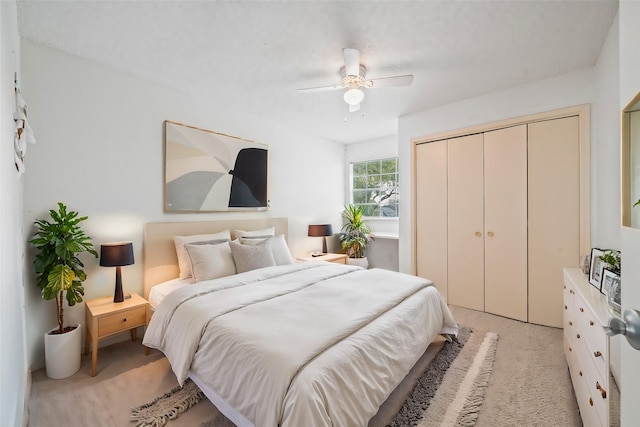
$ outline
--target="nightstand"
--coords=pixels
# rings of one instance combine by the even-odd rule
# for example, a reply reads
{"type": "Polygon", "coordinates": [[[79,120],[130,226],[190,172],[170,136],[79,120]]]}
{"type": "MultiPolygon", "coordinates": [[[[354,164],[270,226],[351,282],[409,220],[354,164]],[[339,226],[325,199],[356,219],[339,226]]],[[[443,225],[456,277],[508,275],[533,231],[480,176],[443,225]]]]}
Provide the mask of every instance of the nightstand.
{"type": "Polygon", "coordinates": [[[342,264],[347,264],[347,255],[345,254],[326,253],[322,255],[314,257],[310,255],[306,256],[296,258],[301,261],[324,261],[342,264]]]}
{"type": "MultiPolygon", "coordinates": [[[[141,326],[147,326],[150,318],[150,306],[147,300],[135,293],[129,298],[125,298],[124,302],[116,303],[113,302],[113,297],[104,297],[86,301],[86,330],[85,355],[88,355],[90,342],[92,346],[92,376],[96,376],[96,371],[98,348],[98,344],[101,339],[129,330],[133,341],[137,340],[137,328],[141,326]]],[[[148,347],[144,350],[148,353],[148,347]]]]}

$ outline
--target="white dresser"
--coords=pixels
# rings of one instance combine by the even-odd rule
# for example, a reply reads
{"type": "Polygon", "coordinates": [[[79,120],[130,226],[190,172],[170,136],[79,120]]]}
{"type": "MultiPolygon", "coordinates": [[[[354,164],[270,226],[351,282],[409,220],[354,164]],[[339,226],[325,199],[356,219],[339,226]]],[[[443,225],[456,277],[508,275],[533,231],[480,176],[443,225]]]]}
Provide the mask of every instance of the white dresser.
{"type": "Polygon", "coordinates": [[[603,328],[608,325],[609,314],[605,296],[597,289],[588,282],[588,276],[582,273],[580,269],[568,269],[564,270],[564,327],[565,353],[574,389],[584,426],[609,426],[611,393],[610,374],[610,364],[609,339],[603,328]]]}

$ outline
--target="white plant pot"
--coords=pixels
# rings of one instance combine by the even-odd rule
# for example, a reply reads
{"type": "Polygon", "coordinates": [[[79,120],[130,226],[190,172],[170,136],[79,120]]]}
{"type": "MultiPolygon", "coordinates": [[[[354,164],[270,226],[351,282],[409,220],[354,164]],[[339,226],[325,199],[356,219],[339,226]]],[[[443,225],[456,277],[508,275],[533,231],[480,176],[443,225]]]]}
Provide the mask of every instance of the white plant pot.
{"type": "Polygon", "coordinates": [[[354,265],[362,267],[366,269],[367,269],[369,265],[367,257],[362,257],[364,258],[347,258],[347,261],[349,265],[354,265]]]}
{"type": "Polygon", "coordinates": [[[81,324],[78,324],[74,330],[63,334],[50,334],[51,331],[55,331],[58,327],[44,334],[45,342],[45,364],[47,376],[52,379],[60,379],[68,377],[77,372],[81,366],[81,324]]]}

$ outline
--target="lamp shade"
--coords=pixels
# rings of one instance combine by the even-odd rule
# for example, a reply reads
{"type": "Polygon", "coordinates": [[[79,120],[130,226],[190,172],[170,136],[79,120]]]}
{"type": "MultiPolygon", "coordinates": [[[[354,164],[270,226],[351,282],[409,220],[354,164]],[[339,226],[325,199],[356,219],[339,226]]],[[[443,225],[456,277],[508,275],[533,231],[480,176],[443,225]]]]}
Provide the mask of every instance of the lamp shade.
{"type": "Polygon", "coordinates": [[[315,237],[331,236],[333,234],[332,225],[330,224],[321,224],[319,225],[309,225],[308,228],[308,236],[315,237]]]}
{"type": "Polygon", "coordinates": [[[116,243],[111,243],[101,244],[100,259],[100,266],[111,267],[116,267],[130,265],[134,264],[134,258],[132,242],[118,242],[116,243]]]}

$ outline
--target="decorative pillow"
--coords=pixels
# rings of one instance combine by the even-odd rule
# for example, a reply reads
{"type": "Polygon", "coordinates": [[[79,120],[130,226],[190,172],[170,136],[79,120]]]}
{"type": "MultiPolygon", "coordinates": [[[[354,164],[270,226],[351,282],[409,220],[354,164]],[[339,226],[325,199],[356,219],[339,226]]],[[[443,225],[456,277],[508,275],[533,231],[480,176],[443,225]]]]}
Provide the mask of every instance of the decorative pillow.
{"type": "Polygon", "coordinates": [[[275,226],[273,226],[268,228],[256,230],[249,231],[239,230],[234,230],[234,235],[236,238],[249,237],[272,236],[276,235],[275,234],[275,226]]]}
{"type": "Polygon", "coordinates": [[[245,245],[232,241],[229,244],[237,273],[240,273],[260,268],[272,266],[276,265],[270,245],[264,243],[256,245],[245,245]]]}
{"type": "Polygon", "coordinates": [[[174,236],[174,244],[175,244],[178,263],[180,273],[179,277],[183,279],[191,277],[191,265],[188,253],[185,248],[185,244],[215,240],[223,240],[227,241],[231,240],[229,230],[225,230],[221,232],[213,234],[206,234],[183,236],[174,236]]]}
{"type": "Polygon", "coordinates": [[[242,244],[252,245],[256,245],[263,242],[267,239],[271,237],[272,236],[244,236],[246,237],[241,237],[237,239],[236,240],[240,242],[242,244]]]}
{"type": "Polygon", "coordinates": [[[209,280],[221,277],[224,277],[236,274],[236,271],[229,243],[225,241],[224,243],[214,244],[186,244],[185,248],[190,259],[193,277],[196,283],[205,280],[209,280]]]}
{"type": "Polygon", "coordinates": [[[295,262],[292,256],[285,239],[283,234],[272,237],[268,239],[268,243],[271,247],[272,252],[276,265],[285,265],[292,264],[295,262]]]}

